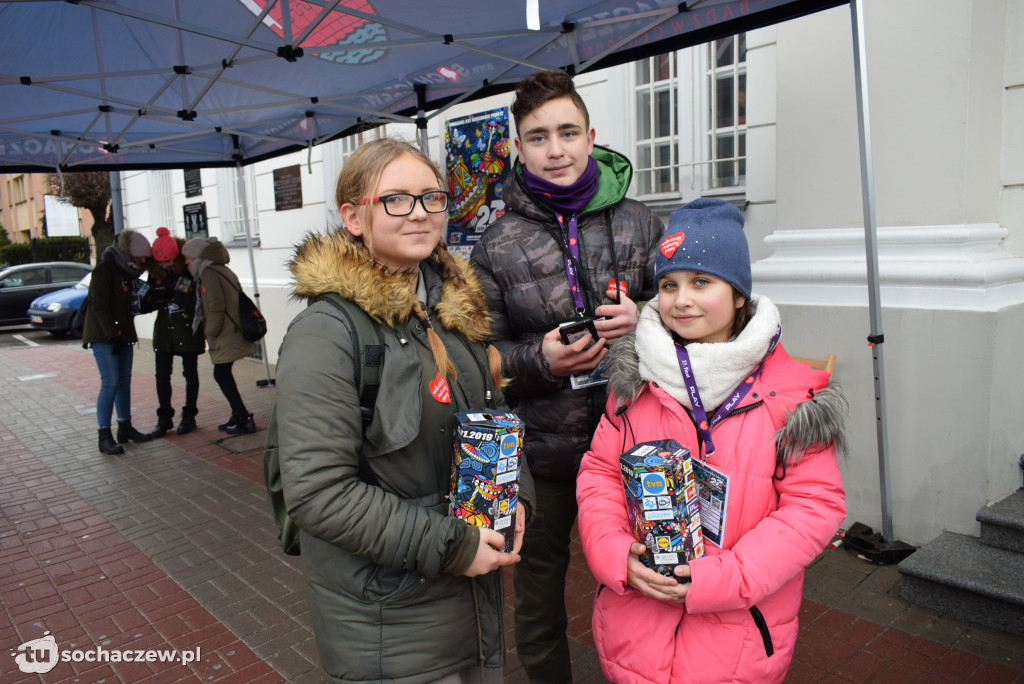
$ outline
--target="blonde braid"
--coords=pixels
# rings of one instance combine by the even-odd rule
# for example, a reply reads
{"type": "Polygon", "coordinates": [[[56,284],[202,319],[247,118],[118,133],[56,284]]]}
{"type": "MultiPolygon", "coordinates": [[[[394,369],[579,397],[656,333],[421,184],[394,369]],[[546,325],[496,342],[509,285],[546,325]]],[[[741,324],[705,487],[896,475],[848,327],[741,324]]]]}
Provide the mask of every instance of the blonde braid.
{"type": "Polygon", "coordinates": [[[438,368],[444,376],[448,377],[453,381],[457,380],[457,371],[455,366],[450,359],[443,342],[434,330],[422,307],[420,302],[416,301],[413,308],[413,312],[416,317],[426,329],[432,355],[438,368]]]}
{"type": "Polygon", "coordinates": [[[511,382],[510,379],[503,377],[502,372],[502,359],[500,351],[492,344],[487,344],[488,363],[492,381],[495,386],[499,388],[504,388],[511,382]]]}
{"type": "MultiPolygon", "coordinates": [[[[460,290],[470,287],[449,249],[442,239],[435,250],[435,257],[442,268],[444,275],[460,290]]],[[[502,376],[502,358],[500,352],[493,344],[488,344],[487,349],[488,364],[492,382],[498,388],[505,388],[512,381],[502,376]]]]}
{"type": "Polygon", "coordinates": [[[441,240],[438,244],[434,251],[434,255],[442,268],[444,279],[452,281],[458,290],[464,290],[468,285],[460,268],[459,269],[454,257],[450,252],[444,240],[441,240]]]}

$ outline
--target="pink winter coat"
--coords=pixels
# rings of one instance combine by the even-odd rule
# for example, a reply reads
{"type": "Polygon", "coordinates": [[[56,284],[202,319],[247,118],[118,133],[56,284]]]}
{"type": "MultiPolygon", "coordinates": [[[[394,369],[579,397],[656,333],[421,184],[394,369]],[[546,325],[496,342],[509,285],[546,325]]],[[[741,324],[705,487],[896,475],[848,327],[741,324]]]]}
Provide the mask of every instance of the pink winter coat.
{"type": "Polygon", "coordinates": [[[618,455],[637,442],[671,437],[699,455],[696,427],[684,407],[657,384],[642,380],[636,372],[632,335],[616,343],[613,352],[629,349],[633,359],[618,359],[618,381],[613,375],[609,405],[578,474],[579,530],[586,559],[599,584],[593,614],[593,632],[605,674],[617,683],[782,682],[787,672],[797,638],[804,569],[830,541],[846,515],[844,492],[834,442],[843,443],[842,426],[845,401],[839,388],[827,387],[829,375],[792,359],[779,344],[765,360],[763,371],[737,409],[713,428],[716,450],[706,462],[730,477],[723,549],[705,541],[706,556],[691,562],[692,583],[684,605],[647,598],[627,585],[626,555],[634,538],[627,519],[618,455]],[[788,465],[776,465],[776,442],[788,465]],[[616,408],[629,403],[623,414],[615,416],[616,408]]]}

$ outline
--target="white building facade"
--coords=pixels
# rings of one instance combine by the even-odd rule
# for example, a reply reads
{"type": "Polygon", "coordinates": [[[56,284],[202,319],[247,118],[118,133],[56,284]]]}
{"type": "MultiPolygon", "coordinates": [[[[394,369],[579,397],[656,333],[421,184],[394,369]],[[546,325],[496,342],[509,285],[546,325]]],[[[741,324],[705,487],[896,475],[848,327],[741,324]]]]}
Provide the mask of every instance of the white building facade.
{"type": "MultiPolygon", "coordinates": [[[[945,529],[977,535],[976,509],[1021,487],[1024,436],[1024,128],[1024,0],[866,0],[864,8],[884,349],[884,382],[895,538],[923,545],[945,529]]],[[[719,196],[743,208],[754,267],[754,291],[772,297],[782,311],[784,347],[795,356],[839,356],[835,376],[850,398],[850,457],[843,465],[850,519],[882,529],[875,387],[870,332],[850,8],[840,7],[716,43],[576,77],[601,145],[626,153],[636,167],[631,193],[667,219],[671,210],[699,196],[719,196]]],[[[200,195],[186,196],[182,171],[122,172],[125,225],[153,237],[159,225],[185,236],[184,206],[203,203],[209,232],[230,246],[231,265],[251,294],[255,281],[270,326],[265,348],[272,364],[291,318],[305,305],[291,300],[286,262],[305,233],[339,226],[332,185],[345,159],[360,142],[355,137],[241,169],[243,189],[234,170],[202,170],[200,195]],[[302,208],[276,210],[273,172],[299,166],[302,208]],[[253,248],[247,249],[246,216],[253,248]]],[[[429,154],[443,166],[445,121],[511,104],[511,94],[457,106],[429,120],[429,154]]],[[[414,127],[389,124],[382,132],[415,141],[414,127]]],[[[138,326],[143,337],[152,324],[144,319],[138,326]]]]}

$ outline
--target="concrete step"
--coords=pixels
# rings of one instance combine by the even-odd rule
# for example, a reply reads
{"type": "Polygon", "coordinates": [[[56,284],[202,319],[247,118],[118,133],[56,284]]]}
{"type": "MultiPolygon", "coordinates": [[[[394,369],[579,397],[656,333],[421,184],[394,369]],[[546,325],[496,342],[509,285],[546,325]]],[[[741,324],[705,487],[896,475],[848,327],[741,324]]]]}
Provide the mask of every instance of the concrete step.
{"type": "Polygon", "coordinates": [[[978,511],[976,518],[981,524],[981,540],[987,544],[1019,553],[1024,554],[1024,489],[1020,489],[1014,493],[992,504],[986,506],[978,511]]]}
{"type": "Polygon", "coordinates": [[[898,567],[902,577],[902,597],[911,602],[947,615],[1024,637],[1024,555],[985,544],[979,538],[946,531],[901,562],[898,567]]]}

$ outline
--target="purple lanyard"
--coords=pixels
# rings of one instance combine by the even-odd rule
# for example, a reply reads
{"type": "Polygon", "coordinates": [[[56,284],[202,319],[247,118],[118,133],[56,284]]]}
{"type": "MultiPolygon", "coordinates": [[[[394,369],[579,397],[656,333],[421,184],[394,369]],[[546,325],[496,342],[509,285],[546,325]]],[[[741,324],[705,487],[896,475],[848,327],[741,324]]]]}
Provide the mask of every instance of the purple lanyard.
{"type": "MultiPolygon", "coordinates": [[[[711,432],[712,428],[732,412],[747,394],[763,368],[763,360],[745,381],[739,385],[725,403],[721,405],[709,422],[700,398],[699,392],[688,353],[685,346],[676,341],[675,346],[680,370],[692,404],[694,418],[703,443],[703,461],[714,453],[715,449],[711,432]]],[[[771,341],[764,358],[771,354],[780,339],[781,333],[781,326],[779,326],[771,341]]]]}
{"type": "MultiPolygon", "coordinates": [[[[563,256],[567,277],[574,300],[575,307],[578,313],[582,314],[585,310],[584,300],[580,290],[578,276],[574,262],[578,263],[579,259],[578,228],[577,221],[578,213],[574,212],[569,216],[568,235],[566,240],[565,230],[562,231],[563,239],[563,244],[572,256],[563,252],[563,256]]],[[[560,214],[558,218],[560,226],[564,228],[564,219],[560,214]]]]}

